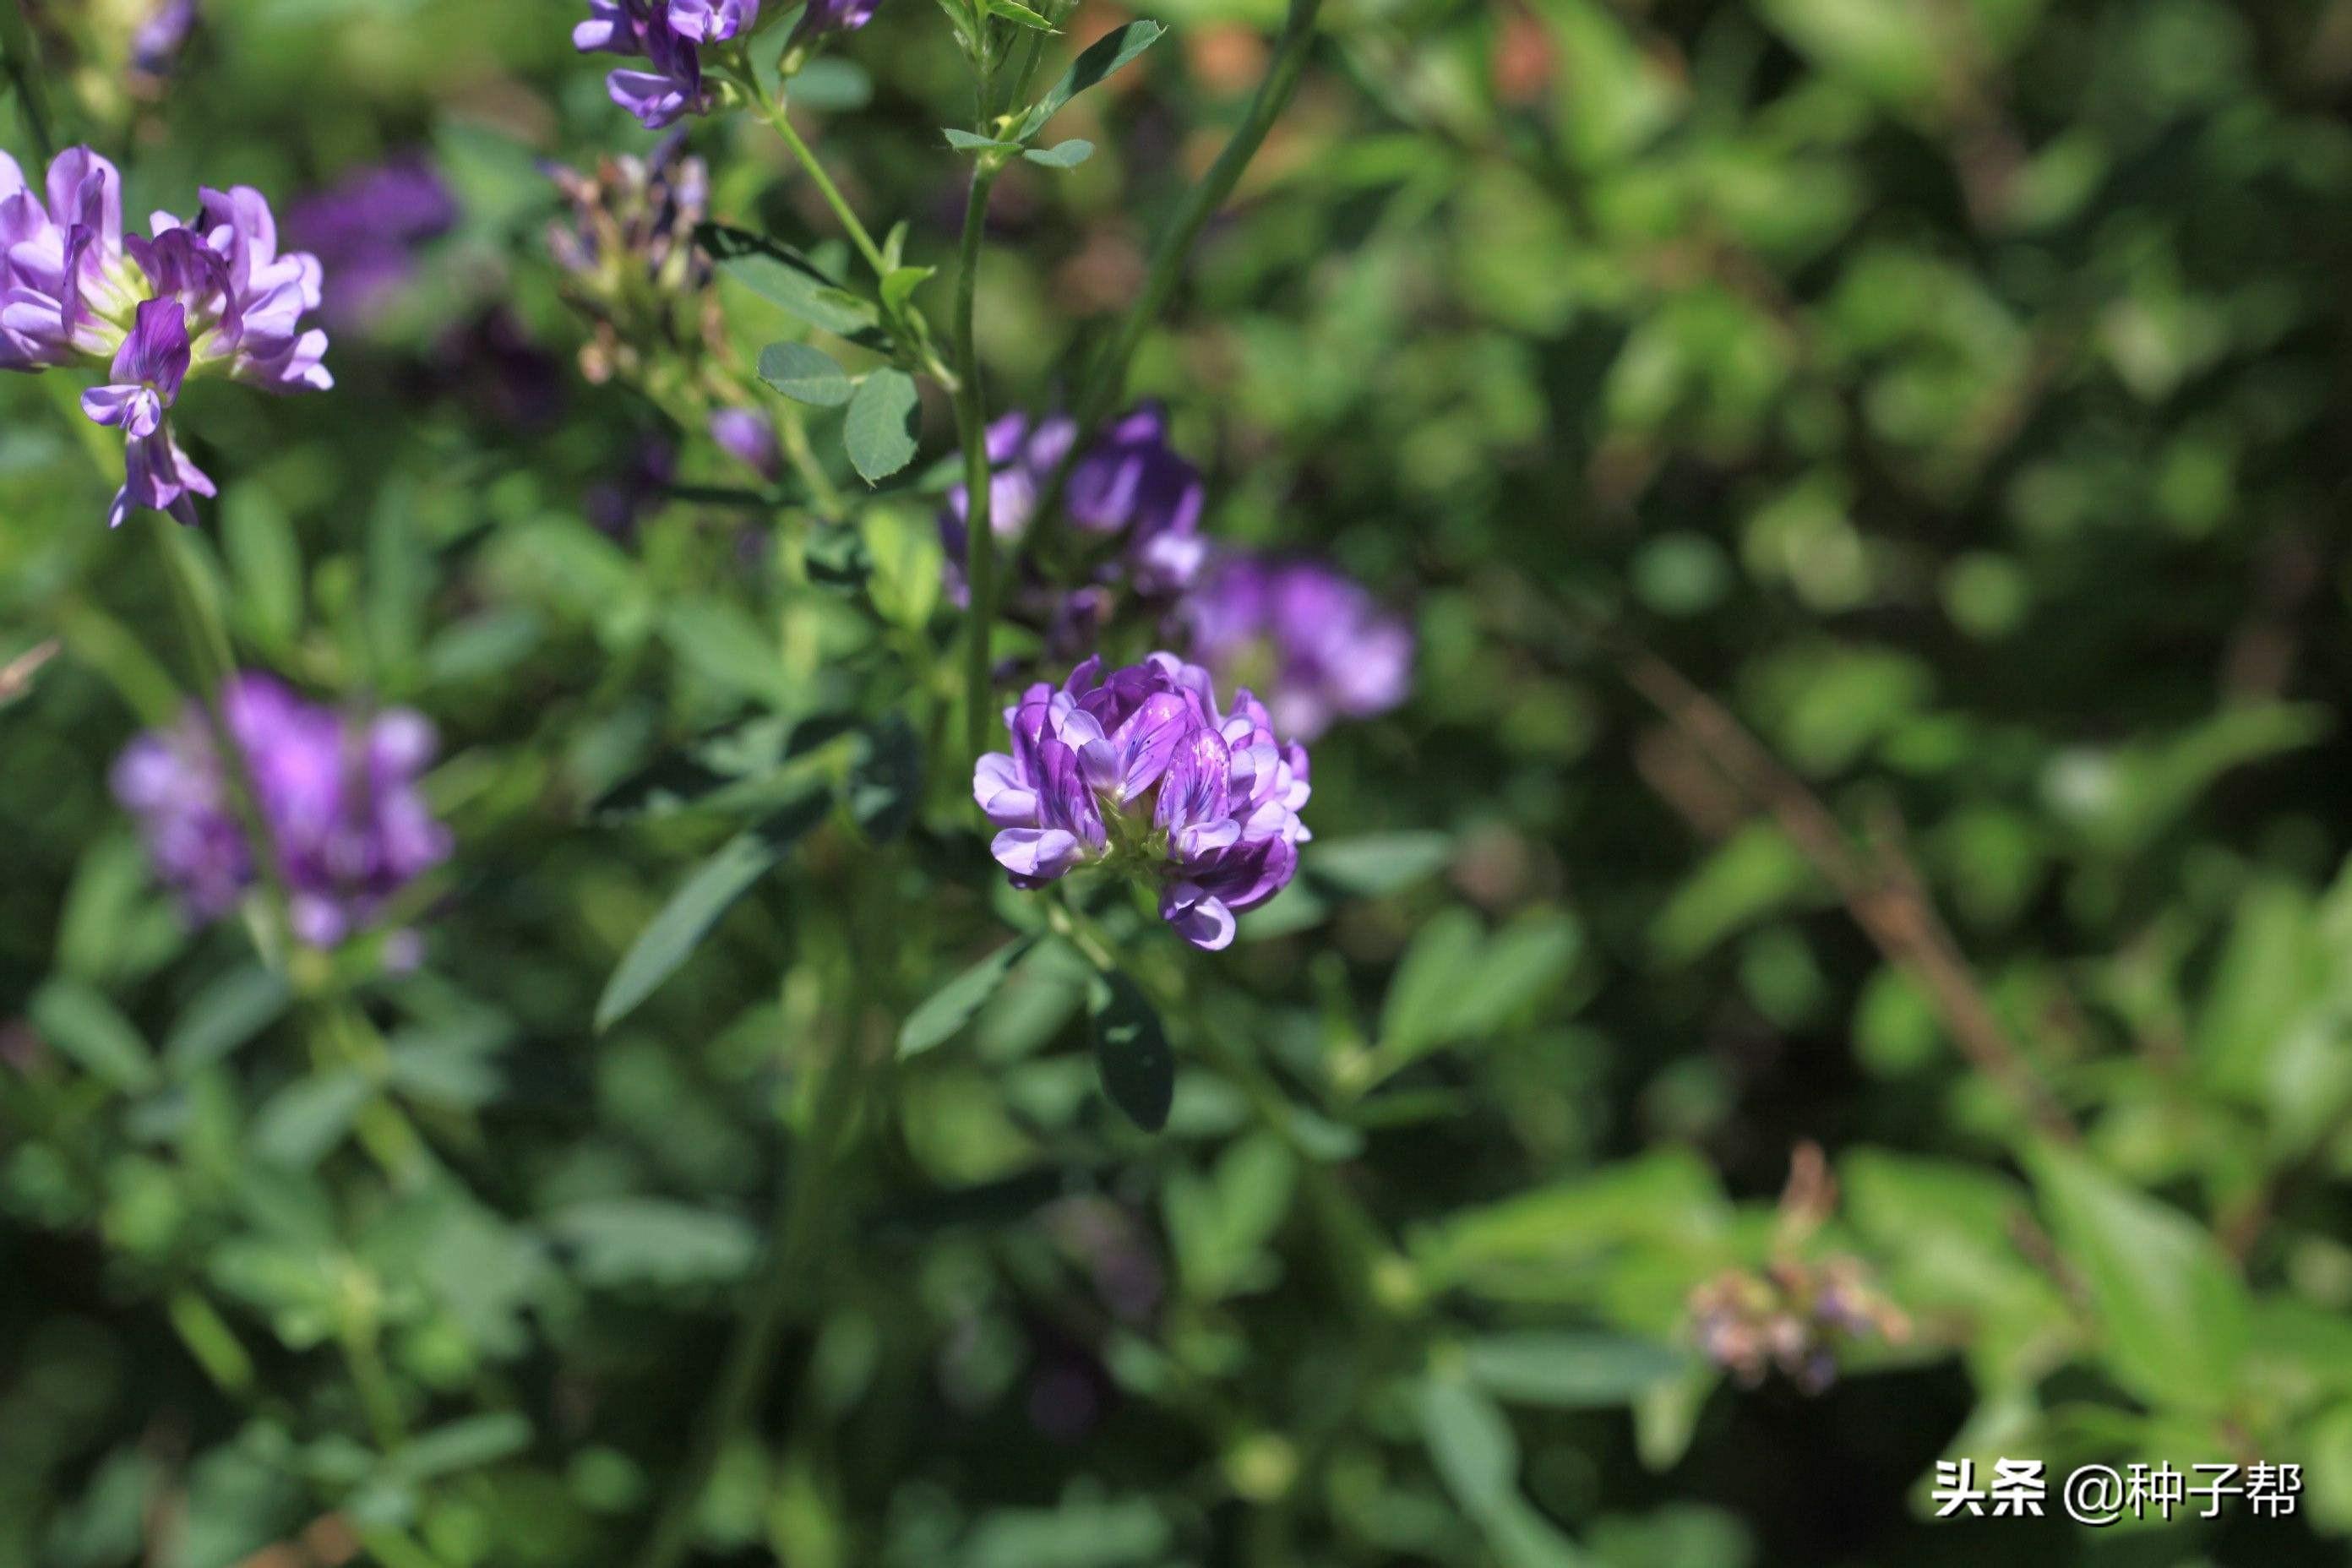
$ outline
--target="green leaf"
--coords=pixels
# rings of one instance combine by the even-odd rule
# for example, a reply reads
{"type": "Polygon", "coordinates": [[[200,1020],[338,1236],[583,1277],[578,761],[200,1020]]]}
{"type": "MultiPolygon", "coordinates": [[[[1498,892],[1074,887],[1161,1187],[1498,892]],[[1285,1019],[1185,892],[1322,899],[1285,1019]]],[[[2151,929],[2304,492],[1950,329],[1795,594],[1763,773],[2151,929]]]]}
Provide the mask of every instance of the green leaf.
{"type": "Polygon", "coordinates": [[[1515,1501],[1519,1449],[1507,1418],[1491,1398],[1464,1377],[1434,1373],[1421,1383],[1418,1404],[1422,1438],[1441,1478],[1466,1514],[1482,1518],[1515,1501]]]}
{"type": "Polygon", "coordinates": [[[753,1227],[737,1215],[652,1198],[623,1197],[576,1203],[550,1217],[549,1230],[575,1251],[574,1268],[587,1284],[604,1287],[638,1284],[683,1285],[722,1283],[738,1279],[749,1271],[759,1247],[753,1227]]]}
{"type": "Polygon", "coordinates": [[[1026,143],[1070,99],[1091,88],[1137,58],[1160,37],[1167,29],[1156,21],[1135,21],[1115,29],[1082,52],[1063,77],[1029,110],[1019,126],[1014,139],[1026,143]]]}
{"type": "Polygon", "coordinates": [[[997,151],[1010,153],[1021,150],[1018,142],[1001,141],[953,128],[943,128],[942,133],[949,145],[955,150],[966,152],[997,151]]]}
{"type": "Polygon", "coordinates": [[[1445,910],[1427,922],[1406,951],[1391,978],[1381,1013],[1380,1036],[1382,1050],[1410,1058],[1447,1039],[1454,1007],[1463,995],[1461,979],[1474,969],[1485,944],[1479,919],[1469,910],[1456,906],[1445,910]]]}
{"type": "Polygon", "coordinates": [[[183,1008],[163,1043],[163,1053],[167,1070],[175,1078],[184,1077],[223,1058],[265,1030],[286,1012],[290,997],[285,980],[257,963],[232,971],[210,984],[183,1008]]]}
{"type": "Polygon", "coordinates": [[[76,980],[55,979],[43,985],[32,998],[27,1015],[45,1042],[94,1076],[128,1093],[142,1093],[157,1087],[158,1074],[151,1048],[137,1029],[111,1002],[96,990],[76,980]]]}
{"type": "Polygon", "coordinates": [[[1502,1400],[1561,1408],[1603,1408],[1629,1405],[1655,1385],[1683,1377],[1695,1363],[1689,1352],[1653,1341],[1604,1332],[1525,1331],[1493,1334],[1472,1342],[1464,1350],[1470,1377],[1502,1400]]]}
{"type": "Polygon", "coordinates": [[[713,731],[683,745],[667,750],[604,791],[589,808],[589,819],[603,824],[660,819],[696,809],[760,813],[774,808],[787,791],[796,795],[803,786],[785,772],[788,766],[856,729],[856,718],[845,713],[819,712],[796,716],[768,715],[713,731]]]}
{"type": "Polygon", "coordinates": [[[1106,1094],[1140,1130],[1156,1133],[1165,1126],[1174,1096],[1175,1059],[1158,1014],[1139,987],[1122,972],[1098,977],[1093,988],[1090,1015],[1096,1060],[1106,1094]]]}
{"type": "Polygon", "coordinates": [[[700,242],[723,274],[797,317],[826,331],[870,346],[887,346],[887,339],[880,331],[881,314],[872,303],[846,291],[805,256],[779,242],[722,225],[704,224],[698,232],[700,242]]]}
{"type": "Polygon", "coordinates": [[[879,369],[868,375],[849,405],[845,426],[845,445],[854,465],[870,485],[903,469],[916,455],[919,395],[913,378],[896,369],[879,369]]]}
{"type": "Polygon", "coordinates": [[[2177,1210],[2120,1182],[2078,1152],[2043,1146],[2027,1159],[2063,1254],[2081,1271],[2103,1332],[2102,1358],[2120,1384],[2150,1403],[2217,1412],[2240,1393],[2240,1369],[2249,1342],[2250,1298],[2235,1267],[2206,1231],[2177,1210]]]}
{"type": "Polygon", "coordinates": [[[989,13],[1037,31],[1054,33],[1058,30],[1049,19],[1014,0],[986,0],[986,8],[989,13]]]}
{"type": "Polygon", "coordinates": [[[234,585],[232,602],[240,623],[267,646],[278,647],[292,639],[300,627],[307,579],[293,526],[284,508],[268,489],[247,484],[232,489],[220,505],[222,542],[234,585]]]}
{"type": "Polygon", "coordinates": [[[804,343],[787,342],[769,344],[760,354],[757,370],[760,379],[776,392],[795,401],[821,407],[837,407],[848,403],[854,393],[853,384],[839,364],[823,352],[804,343]]]}
{"type": "Polygon", "coordinates": [[[1075,168],[1090,157],[1096,149],[1091,142],[1081,139],[1073,139],[1057,144],[1048,149],[1028,149],[1022,154],[1028,162],[1058,170],[1075,168]]]}
{"type": "Polygon", "coordinates": [[[375,1090],[366,1077],[353,1068],[338,1068],[329,1072],[295,1080],[270,1097],[257,1112],[247,1140],[252,1153],[262,1161],[297,1170],[308,1170],[341,1142],[375,1090]]]}
{"type": "Polygon", "coordinates": [[[877,844],[888,842],[902,834],[920,804],[923,784],[922,745],[911,724],[900,714],[894,711],[866,729],[865,752],[852,769],[847,784],[847,801],[852,816],[869,839],[877,844]]]}
{"type": "Polygon", "coordinates": [[[893,311],[902,311],[907,308],[915,289],[936,274],[938,269],[933,267],[901,267],[893,268],[882,279],[879,291],[887,308],[893,311]]]}
{"type": "Polygon", "coordinates": [[[1013,965],[1035,940],[1025,935],[1003,945],[927,998],[904,1022],[898,1037],[898,1053],[902,1059],[929,1051],[957,1035],[999,988],[1013,965]]]}
{"type": "Polygon", "coordinates": [[[1360,897],[1380,897],[1395,893],[1444,868],[1453,857],[1453,842],[1449,835],[1433,831],[1405,831],[1360,837],[1327,843],[1318,838],[1306,854],[1301,866],[1308,879],[1336,892],[1360,897]]]}
{"type": "Polygon", "coordinates": [[[807,61],[792,81],[790,91],[793,107],[831,113],[853,111],[871,102],[874,84],[869,74],[855,62],[838,55],[820,55],[807,61]]]}
{"type": "Polygon", "coordinates": [[[1451,1031],[1456,1039],[1475,1039],[1492,1034],[1529,1006],[1567,973],[1581,947],[1581,932],[1575,921],[1563,914],[1534,915],[1508,925],[1487,939],[1475,973],[1469,977],[1451,1022],[1451,1031]]]}
{"type": "Polygon", "coordinates": [[[521,1452],[529,1447],[534,1435],[529,1419],[517,1412],[499,1411],[463,1417],[415,1436],[403,1446],[383,1468],[403,1480],[415,1481],[481,1468],[521,1452]]]}
{"type": "Polygon", "coordinates": [[[798,839],[823,818],[827,804],[822,794],[813,794],[787,806],[732,839],[694,872],[638,937],[610,978],[596,1008],[594,1026],[601,1032],[627,1015],[683,963],[728,909],[782,859],[798,839]]]}

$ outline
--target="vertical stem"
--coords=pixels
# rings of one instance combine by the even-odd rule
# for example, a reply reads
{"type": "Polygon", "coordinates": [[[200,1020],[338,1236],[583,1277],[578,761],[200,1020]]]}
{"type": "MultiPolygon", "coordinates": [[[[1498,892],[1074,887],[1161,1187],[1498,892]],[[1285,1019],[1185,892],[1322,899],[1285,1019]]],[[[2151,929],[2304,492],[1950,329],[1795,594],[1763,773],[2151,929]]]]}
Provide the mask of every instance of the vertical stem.
{"type": "Polygon", "coordinates": [[[1129,311],[1098,367],[1081,410],[1089,423],[1100,422],[1123,394],[1130,363],[1145,332],[1167,306],[1201,231],[1226,201],[1295,92],[1311,51],[1321,0],[1291,0],[1283,30],[1276,41],[1266,72],[1243,121],[1205,175],[1185,195],[1157,247],[1144,289],[1129,311]]]}
{"type": "Polygon", "coordinates": [[[1000,166],[985,155],[974,169],[961,240],[952,343],[958,384],[955,403],[967,493],[966,563],[970,599],[966,662],[967,748],[975,757],[985,749],[989,728],[992,679],[991,641],[996,600],[996,550],[991,503],[992,474],[987,445],[988,416],[982,371],[974,339],[974,306],[988,197],[1000,166]]]}
{"type": "Polygon", "coordinates": [[[1200,233],[1229,197],[1297,89],[1311,51],[1322,0],[1290,0],[1286,20],[1257,91],[1243,119],[1208,172],[1185,195],[1156,246],[1145,285],[1097,362],[1076,404],[1077,433],[1039,499],[1029,540],[1032,550],[1047,546],[1061,524],[1060,503],[1073,468],[1090,446],[1095,433],[1124,395],[1132,361],[1144,335],[1168,305],[1200,233]]]}
{"type": "Polygon", "coordinates": [[[285,942],[290,933],[289,900],[271,830],[260,809],[250,764],[229,723],[225,694],[234,673],[234,654],[211,585],[179,523],[165,512],[149,513],[163,556],[174,606],[190,658],[196,696],[219,757],[231,804],[247,837],[260,886],[266,890],[270,919],[261,944],[263,960],[273,967],[283,967],[285,942]]]}
{"type": "MultiPolygon", "coordinates": [[[[782,1196],[772,1222],[764,1272],[756,1284],[698,1425],[680,1478],[664,1499],[636,1563],[638,1568],[677,1568],[690,1551],[698,1511],[728,1442],[751,1418],[759,1394],[767,1384],[784,1330],[804,1298],[806,1277],[833,1187],[831,1176],[848,1152],[866,1063],[864,1032],[867,969],[887,938],[887,921],[877,918],[873,931],[846,943],[845,1028],[842,1037],[818,1067],[816,1087],[793,1144],[782,1196]]],[[[874,868],[875,887],[887,888],[888,868],[874,868]]]]}
{"type": "Polygon", "coordinates": [[[878,247],[804,140],[792,125],[785,106],[767,94],[748,71],[743,78],[761,118],[782,139],[806,173],[855,245],[878,278],[887,275],[888,267],[878,247]]]}

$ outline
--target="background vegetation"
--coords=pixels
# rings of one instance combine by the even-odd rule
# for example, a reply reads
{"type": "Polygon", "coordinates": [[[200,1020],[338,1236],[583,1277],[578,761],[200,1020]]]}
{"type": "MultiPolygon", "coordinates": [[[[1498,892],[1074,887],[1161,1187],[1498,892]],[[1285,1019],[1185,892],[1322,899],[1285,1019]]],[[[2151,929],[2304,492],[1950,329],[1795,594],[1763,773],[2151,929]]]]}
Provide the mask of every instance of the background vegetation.
{"type": "MultiPolygon", "coordinates": [[[[184,665],[149,519],[115,535],[66,375],[0,385],[0,1564],[629,1563],[674,1539],[709,1563],[1044,1565],[2339,1563],[2352,1521],[2352,815],[2347,815],[2352,8],[2336,0],[1330,0],[1304,82],[1138,357],[1133,390],[1165,400],[1220,540],[1329,557],[1410,613],[1420,640],[1412,702],[1319,742],[1305,873],[1218,955],[1108,910],[1129,994],[991,866],[963,780],[957,613],[940,595],[932,522],[957,441],[934,398],[915,467],[877,491],[850,474],[828,413],[809,423],[849,502],[838,522],[766,502],[705,437],[577,363],[588,336],[544,239],[563,204],[538,164],[647,149],[552,0],[217,0],[168,79],[130,70],[131,0],[33,5],[53,119],[123,164],[135,214],[240,181],[287,205],[360,165],[415,153],[443,172],[460,213],[380,311],[332,324],[335,392],[293,403],[195,389],[189,429],[223,492],[200,536],[241,662],[339,701],[418,707],[443,735],[428,792],[458,849],[414,905],[424,965],[267,968],[237,922],[192,931],[151,879],[106,772],[132,732],[175,711],[184,665]],[[1936,1459],[2301,1463],[2297,1513],[2115,1529],[1927,1517],[1936,1459]],[[750,852],[749,890],[598,1027],[608,982],[698,867],[750,852]],[[1099,1086],[1090,1015],[1168,1036],[1177,1073],[1166,1129],[1132,1127],[1099,1086]],[[1747,1386],[1723,1306],[1803,1320],[1809,1360],[1747,1386]],[[1878,1314],[1834,1326],[1815,1293],[1835,1279],[1878,1314]]],[[[1008,168],[978,279],[978,340],[997,408],[1052,406],[1265,68],[1276,0],[1152,0],[1170,37],[1055,122],[1100,149],[1078,169],[1008,168]]],[[[877,233],[902,216],[943,331],[967,162],[941,144],[970,93],[939,8],[890,0],[795,93],[796,119],[877,233]]],[[[838,230],[771,132],[744,115],[693,122],[720,219],[791,238],[850,277],[838,230]]],[[[722,279],[723,336],[740,364],[806,327],[722,279]]],[[[1089,0],[1074,41],[1127,18],[1089,0]]],[[[35,161],[11,100],[0,143],[35,161]]]]}

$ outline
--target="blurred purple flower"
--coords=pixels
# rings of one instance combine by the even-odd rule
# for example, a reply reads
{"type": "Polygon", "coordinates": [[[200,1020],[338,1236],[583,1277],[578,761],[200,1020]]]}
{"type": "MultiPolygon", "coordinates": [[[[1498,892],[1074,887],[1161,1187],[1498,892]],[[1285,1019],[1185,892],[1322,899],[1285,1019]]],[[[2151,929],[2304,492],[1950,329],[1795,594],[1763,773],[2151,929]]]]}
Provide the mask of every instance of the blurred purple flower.
{"type": "Polygon", "coordinates": [[[766,416],[749,408],[723,408],[711,415],[709,426],[714,441],[732,458],[772,483],[782,472],[782,458],[774,426],[766,416]]]}
{"type": "MultiPolygon", "coordinates": [[[[1201,564],[1202,547],[1198,532],[1205,492],[1198,468],[1169,447],[1165,409],[1148,402],[1110,423],[1072,467],[1064,499],[1070,521],[1079,530],[1124,543],[1133,584],[1142,593],[1166,593],[1189,585],[1201,564]]],[[[1076,422],[1063,414],[1034,421],[1016,412],[998,419],[988,431],[987,448],[992,473],[990,503],[992,531],[1002,539],[1018,539],[1027,531],[1045,491],[1076,437],[1076,422]]],[[[949,538],[950,561],[960,559],[970,496],[961,484],[949,492],[942,525],[949,538]]]]}
{"type": "MultiPolygon", "coordinates": [[[[790,42],[794,45],[830,33],[853,31],[862,28],[871,20],[878,6],[879,0],[810,0],[790,42]]],[[[687,0],[673,0],[674,6],[687,0]]]]}
{"type": "Polygon", "coordinates": [[[1239,553],[1222,555],[1181,606],[1180,617],[1190,630],[1193,653],[1225,680],[1256,682],[1280,734],[1311,742],[1341,718],[1368,718],[1400,706],[1410,693],[1415,641],[1404,620],[1385,611],[1361,585],[1321,562],[1278,562],[1239,553]]]}
{"type": "Polygon", "coordinates": [[[42,192],[29,188],[17,163],[0,153],[0,369],[25,371],[75,364],[107,368],[114,379],[83,403],[89,418],[127,433],[126,479],[109,516],[118,525],[133,507],[167,510],[185,523],[196,521],[190,495],[212,495],[213,486],[179,451],[165,417],[187,375],[216,374],[273,392],[323,390],[334,384],[322,362],[327,337],[300,320],[320,305],[322,272],[315,256],[278,252],[275,221],[266,198],[250,187],[202,191],[197,216],[186,222],[162,212],[151,217],[151,238],[123,232],[120,176],[111,163],[78,146],[52,160],[42,192]]]}
{"type": "MultiPolygon", "coordinates": [[[[331,946],[372,925],[392,896],[450,854],[450,835],[433,818],[415,784],[436,750],[431,724],[414,711],[392,709],[363,723],[300,699],[269,676],[247,673],[234,678],[223,694],[224,712],[250,778],[280,877],[289,892],[294,937],[310,946],[331,946]]],[[[117,799],[137,818],[156,873],[197,921],[222,918],[256,879],[256,857],[236,810],[229,782],[205,716],[192,709],[176,725],[136,737],[116,763],[111,781],[117,799]]]]}
{"type": "Polygon", "coordinates": [[[380,318],[387,305],[414,274],[416,251],[455,227],[461,214],[455,197],[439,174],[420,155],[409,153],[384,163],[355,169],[330,186],[289,205],[286,225],[289,238],[318,256],[337,279],[337,290],[324,310],[338,329],[363,330],[380,318]]]}
{"type": "Polygon", "coordinates": [[[1082,663],[1061,689],[1036,683],[1006,715],[1013,751],[983,755],[975,772],[974,798],[998,830],[991,849],[1018,888],[1037,888],[1084,866],[1099,865],[1157,888],[1161,917],[1192,944],[1213,952],[1232,942],[1237,915],[1271,899],[1296,874],[1298,846],[1310,837],[1297,815],[1310,794],[1305,748],[1276,743],[1265,710],[1245,689],[1236,693],[1231,715],[1220,713],[1209,672],[1164,652],[1104,677],[1099,657],[1082,663]]]}
{"type": "Polygon", "coordinates": [[[693,37],[674,24],[674,16],[691,8],[691,0],[674,0],[665,6],[649,0],[590,0],[591,17],[573,28],[573,46],[583,53],[607,53],[645,58],[649,69],[615,68],[607,77],[608,96],[651,131],[667,127],[685,114],[704,112],[708,107],[698,49],[693,37]]]}
{"type": "Polygon", "coordinates": [[[132,34],[131,41],[131,66],[135,74],[159,79],[173,73],[199,18],[196,0],[160,0],[132,34]]]}
{"type": "Polygon", "coordinates": [[[623,542],[634,539],[645,518],[661,508],[676,478],[677,452],[674,444],[665,437],[655,435],[639,439],[618,471],[590,488],[583,499],[583,511],[593,527],[623,542]]]}

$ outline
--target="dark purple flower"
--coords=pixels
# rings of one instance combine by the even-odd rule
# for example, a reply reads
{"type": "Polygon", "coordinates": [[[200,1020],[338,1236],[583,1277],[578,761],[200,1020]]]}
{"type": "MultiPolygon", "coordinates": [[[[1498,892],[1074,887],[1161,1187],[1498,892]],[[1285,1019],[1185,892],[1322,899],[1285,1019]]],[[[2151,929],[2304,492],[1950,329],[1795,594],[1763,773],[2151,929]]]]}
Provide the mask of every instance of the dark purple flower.
{"type": "MultiPolygon", "coordinates": [[[[415,785],[436,749],[430,723],[414,712],[394,709],[364,723],[300,699],[269,677],[247,673],[234,679],[223,694],[224,711],[247,772],[289,905],[295,938],[311,946],[332,946],[372,924],[393,896],[450,853],[449,835],[432,816],[415,785]]],[[[114,766],[116,798],[138,819],[155,871],[197,921],[221,918],[256,879],[256,856],[235,808],[230,784],[204,715],[192,710],[177,725],[138,736],[114,766]]]]}
{"type": "Polygon", "coordinates": [[[412,276],[418,249],[454,229],[461,214],[455,197],[440,174],[417,154],[408,154],[353,171],[332,185],[297,201],[288,209],[286,227],[289,237],[317,257],[337,279],[337,289],[325,310],[337,328],[363,329],[375,321],[412,276]]]}
{"type": "Polygon", "coordinates": [[[131,63],[133,72],[150,78],[163,78],[173,70],[199,17],[196,0],[159,0],[133,33],[131,41],[131,63]]]}
{"type": "Polygon", "coordinates": [[[673,6],[648,0],[590,0],[591,17],[574,27],[573,46],[582,52],[644,57],[649,68],[615,68],[607,77],[608,95],[648,129],[663,129],[688,112],[703,112],[708,107],[698,49],[693,38],[672,24],[673,6]]]}
{"type": "Polygon", "coordinates": [[[1337,719],[1369,717],[1398,707],[1410,692],[1414,645],[1412,631],[1401,618],[1385,612],[1363,587],[1328,566],[1311,561],[1276,562],[1242,554],[1223,555],[1185,600],[1179,615],[1191,632],[1193,653],[1224,679],[1252,681],[1263,691],[1278,733],[1307,742],[1318,738],[1337,719]]]}
{"type": "Polygon", "coordinates": [[[1310,794],[1306,751],[1276,742],[1265,709],[1245,690],[1237,692],[1230,714],[1220,712],[1209,672],[1164,652],[1104,677],[1098,657],[1081,665],[1060,689],[1039,682],[1006,712],[1013,749],[982,757],[975,771],[974,798],[997,832],[991,849],[1018,887],[1035,888],[1087,865],[1098,865],[1158,888],[1161,916],[1187,941],[1213,952],[1232,942],[1237,915],[1271,899],[1296,873],[1298,846],[1310,837],[1297,815],[1310,794]]]}
{"type": "Polygon", "coordinates": [[[772,482],[781,475],[782,459],[774,425],[766,416],[749,408],[723,408],[711,415],[709,426],[714,441],[731,457],[772,482]]]}

